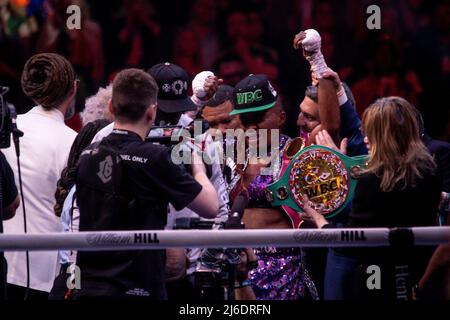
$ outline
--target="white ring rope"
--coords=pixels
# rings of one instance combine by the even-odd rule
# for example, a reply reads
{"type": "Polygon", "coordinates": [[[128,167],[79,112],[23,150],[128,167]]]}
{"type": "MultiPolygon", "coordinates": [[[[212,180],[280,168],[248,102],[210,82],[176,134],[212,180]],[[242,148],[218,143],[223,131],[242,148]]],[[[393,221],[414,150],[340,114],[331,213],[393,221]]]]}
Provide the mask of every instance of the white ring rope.
{"type": "MultiPolygon", "coordinates": [[[[361,229],[281,230],[183,230],[170,231],[164,230],[149,231],[145,230],[133,231],[86,232],[72,233],[28,234],[0,234],[0,251],[38,251],[61,250],[104,251],[127,250],[159,249],[180,247],[185,248],[219,248],[272,247],[376,247],[390,246],[390,235],[394,230],[379,228],[377,229],[361,229]]],[[[446,243],[450,243],[450,227],[429,227],[425,228],[411,228],[414,235],[414,245],[434,245],[446,243]]]]}

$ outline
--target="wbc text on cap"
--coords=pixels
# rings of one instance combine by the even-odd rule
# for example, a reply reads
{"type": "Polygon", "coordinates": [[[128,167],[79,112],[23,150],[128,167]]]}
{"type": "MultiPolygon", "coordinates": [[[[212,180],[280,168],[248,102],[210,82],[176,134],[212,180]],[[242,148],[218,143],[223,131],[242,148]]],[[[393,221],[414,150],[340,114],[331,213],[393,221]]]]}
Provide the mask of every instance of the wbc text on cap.
{"type": "Polygon", "coordinates": [[[257,90],[253,92],[251,92],[237,93],[237,103],[241,105],[241,104],[245,104],[254,102],[258,102],[262,100],[263,99],[262,94],[262,90],[260,89],[257,90]]]}
{"type": "Polygon", "coordinates": [[[237,84],[234,91],[234,95],[235,109],[229,114],[232,115],[263,111],[271,108],[275,105],[278,97],[277,93],[271,84],[266,75],[261,74],[259,75],[250,75],[237,84]]]}

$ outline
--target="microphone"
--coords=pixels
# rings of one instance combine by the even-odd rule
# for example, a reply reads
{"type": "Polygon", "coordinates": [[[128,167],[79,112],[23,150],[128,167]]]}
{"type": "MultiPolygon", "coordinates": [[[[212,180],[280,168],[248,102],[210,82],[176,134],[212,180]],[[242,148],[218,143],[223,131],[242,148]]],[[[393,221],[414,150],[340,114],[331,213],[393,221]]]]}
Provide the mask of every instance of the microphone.
{"type": "Polygon", "coordinates": [[[242,222],[243,215],[245,210],[247,207],[249,200],[248,193],[244,191],[243,190],[234,200],[233,205],[231,209],[231,214],[228,219],[225,225],[225,229],[243,229],[246,227],[245,226],[242,222]]]}
{"type": "Polygon", "coordinates": [[[232,208],[231,209],[231,213],[233,214],[237,213],[238,214],[240,219],[242,219],[244,212],[247,206],[249,201],[249,197],[247,192],[242,192],[234,199],[232,208]]]}
{"type": "Polygon", "coordinates": [[[10,104],[7,104],[7,108],[8,107],[11,120],[11,129],[13,140],[15,146],[16,156],[20,157],[19,139],[24,136],[24,132],[18,129],[17,124],[17,114],[16,110],[14,106],[10,104]]]}

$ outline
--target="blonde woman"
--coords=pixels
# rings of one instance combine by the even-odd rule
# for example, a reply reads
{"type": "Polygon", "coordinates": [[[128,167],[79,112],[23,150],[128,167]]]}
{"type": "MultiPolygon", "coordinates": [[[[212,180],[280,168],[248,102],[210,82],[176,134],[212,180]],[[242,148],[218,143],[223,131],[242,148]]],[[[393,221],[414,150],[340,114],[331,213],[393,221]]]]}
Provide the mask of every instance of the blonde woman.
{"type": "MultiPolygon", "coordinates": [[[[440,199],[441,189],[439,180],[435,173],[436,164],[421,140],[413,106],[401,97],[389,97],[378,100],[363,113],[362,128],[369,153],[367,169],[360,175],[353,202],[352,210],[347,227],[367,228],[388,227],[386,228],[431,226],[436,224],[436,214],[440,199]]],[[[368,297],[363,294],[368,292],[366,282],[368,276],[364,267],[373,264],[380,266],[383,273],[381,290],[371,290],[370,295],[379,298],[388,298],[391,290],[395,290],[391,276],[393,251],[386,249],[339,250],[338,253],[346,257],[356,258],[358,269],[346,275],[347,279],[333,279],[347,289],[338,297],[368,297]],[[351,282],[359,269],[361,277],[356,284],[351,282]]],[[[418,249],[410,256],[413,257],[411,274],[413,282],[417,283],[430,256],[428,252],[418,249]]],[[[311,221],[319,228],[333,227],[323,216],[307,206],[303,218],[311,221]]],[[[335,148],[327,132],[321,132],[318,136],[317,143],[323,145],[335,148]]]]}

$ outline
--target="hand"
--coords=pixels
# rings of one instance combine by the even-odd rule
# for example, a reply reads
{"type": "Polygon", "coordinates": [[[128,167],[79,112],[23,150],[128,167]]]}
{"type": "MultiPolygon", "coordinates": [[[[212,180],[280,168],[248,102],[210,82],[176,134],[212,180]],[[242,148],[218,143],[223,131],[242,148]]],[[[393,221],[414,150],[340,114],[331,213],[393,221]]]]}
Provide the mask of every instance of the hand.
{"type": "Polygon", "coordinates": [[[319,213],[315,210],[312,207],[312,205],[307,195],[303,195],[302,199],[303,205],[303,213],[301,213],[301,218],[306,221],[312,222],[317,228],[321,229],[324,225],[328,224],[328,222],[323,215],[319,213]]]}
{"type": "Polygon", "coordinates": [[[207,94],[206,97],[207,100],[211,99],[217,91],[219,86],[223,84],[223,79],[219,79],[217,76],[209,76],[205,81],[204,86],[204,90],[206,93],[207,94]]]}
{"type": "Polygon", "coordinates": [[[340,148],[338,148],[329,134],[326,130],[321,130],[323,131],[319,131],[315,138],[316,144],[317,145],[327,147],[335,151],[345,154],[347,153],[347,148],[348,140],[349,139],[345,138],[341,141],[340,148]]]}
{"type": "Polygon", "coordinates": [[[257,261],[257,258],[253,250],[254,249],[247,248],[243,250],[242,250],[240,254],[240,262],[237,267],[236,270],[236,280],[242,282],[248,279],[249,265],[252,263],[257,261]]]}
{"type": "Polygon", "coordinates": [[[243,174],[243,181],[245,186],[247,186],[251,184],[257,177],[261,175],[261,173],[262,169],[267,167],[270,165],[271,161],[270,157],[265,158],[251,159],[250,159],[248,164],[243,174]]]}
{"type": "Polygon", "coordinates": [[[311,72],[312,84],[314,86],[318,86],[319,82],[319,80],[317,76],[313,71],[311,68],[311,72]]]}
{"type": "MultiPolygon", "coordinates": [[[[306,33],[303,31],[302,31],[296,35],[293,42],[294,49],[298,50],[301,49],[304,57],[307,58],[313,54],[312,52],[309,52],[305,50],[304,49],[302,45],[302,44],[306,37],[306,33]]],[[[313,85],[315,85],[314,82],[314,78],[313,81],[313,85]]],[[[312,74],[314,74],[313,71],[312,74]]]]}
{"type": "Polygon", "coordinates": [[[302,31],[295,35],[293,42],[293,46],[295,50],[302,48],[302,43],[303,41],[306,37],[306,33],[303,31],[302,31]]]}
{"type": "Polygon", "coordinates": [[[187,265],[186,256],[186,249],[178,248],[166,248],[166,281],[169,282],[180,280],[184,278],[186,274],[187,265]]]}

